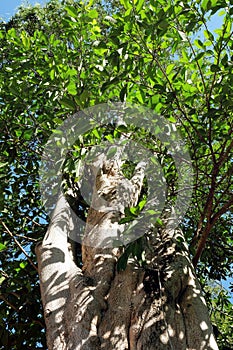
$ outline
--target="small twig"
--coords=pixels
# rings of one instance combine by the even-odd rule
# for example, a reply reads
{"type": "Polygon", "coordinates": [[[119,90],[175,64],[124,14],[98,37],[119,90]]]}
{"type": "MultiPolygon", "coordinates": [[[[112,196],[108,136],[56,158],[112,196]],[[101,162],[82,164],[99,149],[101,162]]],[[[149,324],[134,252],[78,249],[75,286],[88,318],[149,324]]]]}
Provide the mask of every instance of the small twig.
{"type": "Polygon", "coordinates": [[[13,310],[18,311],[18,308],[16,307],[12,304],[1,294],[0,295],[0,299],[1,299],[9,306],[13,309],[13,310]]]}
{"type": "Polygon", "coordinates": [[[13,239],[17,245],[26,257],[30,263],[34,268],[38,273],[38,269],[31,259],[30,257],[22,246],[14,236],[13,234],[8,228],[4,222],[0,219],[4,228],[5,228],[7,232],[13,239]]]}
{"type": "Polygon", "coordinates": [[[23,239],[28,240],[26,241],[38,242],[38,239],[36,239],[22,235],[16,234],[14,235],[16,236],[23,239]]]}
{"type": "Polygon", "coordinates": [[[0,272],[1,275],[6,278],[9,278],[9,276],[6,272],[1,269],[0,272]]]}
{"type": "Polygon", "coordinates": [[[233,194],[231,198],[231,199],[223,205],[219,211],[212,217],[211,222],[213,225],[216,222],[219,217],[220,217],[229,209],[233,206],[233,194]]]}

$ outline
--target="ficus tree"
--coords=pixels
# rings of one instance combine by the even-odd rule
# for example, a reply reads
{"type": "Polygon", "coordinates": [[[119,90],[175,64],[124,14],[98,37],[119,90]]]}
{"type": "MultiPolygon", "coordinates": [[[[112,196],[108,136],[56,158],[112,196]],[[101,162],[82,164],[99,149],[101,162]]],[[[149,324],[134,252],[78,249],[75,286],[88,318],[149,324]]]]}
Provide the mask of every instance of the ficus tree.
{"type": "Polygon", "coordinates": [[[106,3],[71,1],[51,1],[42,8],[38,6],[23,8],[7,23],[1,22],[0,116],[1,130],[1,225],[2,229],[1,256],[1,349],[45,348],[44,319],[46,324],[47,346],[52,349],[230,349],[232,345],[231,325],[233,316],[232,305],[224,290],[212,285],[212,281],[219,281],[231,276],[232,248],[232,132],[233,128],[232,105],[232,1],[113,1],[106,3]],[[192,200],[178,227],[169,224],[180,193],[179,177],[183,170],[181,158],[179,169],[167,142],[159,138],[158,119],[160,115],[179,132],[191,158],[193,171],[192,200]],[[149,151],[152,160],[161,169],[166,180],[166,200],[161,216],[157,219],[155,202],[151,203],[150,176],[146,176],[143,158],[136,161],[122,157],[116,145],[129,142],[149,151]],[[151,111],[151,119],[141,119],[141,124],[136,123],[138,114],[127,123],[113,115],[82,131],[86,116],[102,103],[112,106],[120,102],[123,110],[133,104],[151,111]],[[48,205],[42,203],[38,175],[44,159],[42,154],[53,140],[56,152],[45,168],[51,179],[46,199],[56,198],[54,213],[49,216],[48,205]],[[136,221],[140,228],[141,212],[148,207],[148,226],[137,239],[127,241],[127,227],[136,221]],[[64,134],[63,123],[76,113],[77,121],[75,132],[79,135],[69,146],[64,134]],[[83,194],[79,174],[82,163],[86,164],[84,175],[90,185],[83,194]],[[52,191],[57,174],[52,172],[53,167],[62,173],[61,186],[52,191]],[[219,27],[210,31],[211,18],[221,18],[219,27]],[[109,232],[120,233],[120,238],[113,241],[109,232]],[[100,147],[107,140],[110,144],[108,152],[100,147]],[[101,244],[105,238],[111,239],[111,244],[101,244]],[[211,323],[213,324],[218,347],[215,340],[211,323]],[[61,164],[55,164],[56,159],[62,160],[61,164]],[[43,303],[43,318],[40,299],[43,303]],[[91,151],[95,156],[88,158],[91,151]],[[40,297],[38,272],[41,290],[40,297]]]}

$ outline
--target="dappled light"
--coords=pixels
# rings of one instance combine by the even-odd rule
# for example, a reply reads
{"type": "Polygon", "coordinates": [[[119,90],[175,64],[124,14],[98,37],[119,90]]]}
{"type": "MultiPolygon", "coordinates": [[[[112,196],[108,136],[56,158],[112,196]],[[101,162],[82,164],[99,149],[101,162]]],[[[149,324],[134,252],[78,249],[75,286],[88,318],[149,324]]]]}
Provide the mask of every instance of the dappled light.
{"type": "Polygon", "coordinates": [[[15,15],[6,21],[0,18],[0,225],[1,229],[0,304],[0,350],[55,350],[226,350],[233,348],[232,322],[233,316],[232,299],[224,287],[232,290],[233,233],[232,229],[233,181],[233,101],[232,49],[233,45],[233,1],[213,0],[108,0],[49,0],[43,5],[22,5],[15,15]]]}

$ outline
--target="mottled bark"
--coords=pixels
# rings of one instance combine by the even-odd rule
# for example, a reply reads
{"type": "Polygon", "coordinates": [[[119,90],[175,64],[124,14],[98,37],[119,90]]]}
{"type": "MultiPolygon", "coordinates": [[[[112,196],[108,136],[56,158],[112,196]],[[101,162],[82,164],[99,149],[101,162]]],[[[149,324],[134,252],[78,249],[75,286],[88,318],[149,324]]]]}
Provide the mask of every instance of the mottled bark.
{"type": "Polygon", "coordinates": [[[75,264],[67,243],[67,237],[75,228],[75,217],[63,195],[60,196],[53,218],[44,241],[36,249],[38,260],[42,298],[47,330],[48,349],[90,350],[103,349],[122,350],[126,349],[133,350],[171,349],[180,350],[214,350],[218,348],[214,338],[206,306],[185,245],[182,241],[182,231],[169,229],[169,225],[162,229],[147,233],[146,265],[142,268],[131,258],[125,271],[117,272],[116,264],[120,253],[119,248],[112,248],[102,242],[117,236],[123,228],[118,223],[125,207],[136,203],[141,189],[143,174],[142,167],[138,167],[132,181],[125,180],[119,170],[119,162],[111,163],[105,159],[98,174],[96,182],[96,190],[93,196],[94,209],[89,212],[83,247],[83,269],[78,268],[75,264]],[[113,210],[97,210],[100,206],[100,195],[104,197],[108,204],[108,208],[116,208],[113,210]],[[124,195],[117,193],[116,188],[125,188],[124,195]],[[94,247],[87,244],[93,245],[94,239],[97,243],[94,247]]]}

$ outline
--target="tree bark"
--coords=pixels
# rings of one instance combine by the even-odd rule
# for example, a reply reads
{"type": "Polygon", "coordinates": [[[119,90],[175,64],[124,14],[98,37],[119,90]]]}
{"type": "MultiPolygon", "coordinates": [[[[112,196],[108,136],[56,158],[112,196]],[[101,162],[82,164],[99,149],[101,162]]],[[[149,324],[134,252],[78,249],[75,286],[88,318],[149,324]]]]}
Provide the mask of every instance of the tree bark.
{"type": "Polygon", "coordinates": [[[128,262],[127,268],[123,271],[117,272],[117,261],[121,252],[119,248],[104,247],[103,240],[115,238],[124,226],[117,224],[123,213],[121,208],[137,203],[142,184],[143,174],[142,167],[137,167],[134,177],[130,180],[125,179],[119,169],[119,162],[104,160],[96,178],[95,191],[93,195],[93,205],[89,212],[82,249],[83,267],[79,269],[74,262],[66,237],[75,230],[75,216],[63,195],[60,196],[49,228],[43,242],[36,248],[43,305],[47,331],[48,350],[94,350],[99,349],[124,350],[164,350],[218,350],[213,334],[206,305],[187,250],[181,230],[169,229],[169,223],[164,227],[147,233],[146,264],[142,268],[132,257],[128,262]],[[110,209],[114,206],[115,210],[98,210],[101,196],[105,198],[110,209]],[[123,186],[126,190],[124,197],[115,190],[123,186]],[[109,231],[109,237],[105,236],[109,231]]]}

